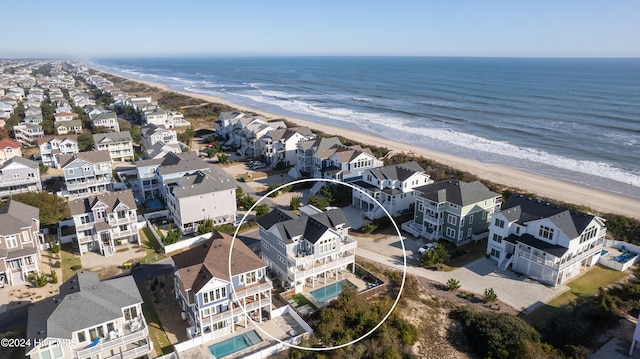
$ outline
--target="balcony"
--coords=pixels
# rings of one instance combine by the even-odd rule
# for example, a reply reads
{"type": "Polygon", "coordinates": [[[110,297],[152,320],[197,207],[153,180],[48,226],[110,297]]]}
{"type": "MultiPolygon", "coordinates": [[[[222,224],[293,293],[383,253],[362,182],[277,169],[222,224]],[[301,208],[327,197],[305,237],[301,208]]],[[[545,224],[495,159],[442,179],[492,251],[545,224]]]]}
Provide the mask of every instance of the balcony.
{"type": "Polygon", "coordinates": [[[71,191],[75,190],[84,189],[89,187],[102,185],[106,185],[112,183],[111,178],[97,178],[93,179],[87,179],[83,181],[66,181],[67,190],[71,191]]]}
{"type": "Polygon", "coordinates": [[[97,235],[84,236],[78,235],[77,238],[79,244],[84,244],[93,242],[99,240],[99,236],[97,235]]]}
{"type": "Polygon", "coordinates": [[[302,265],[303,266],[316,261],[317,260],[321,260],[326,257],[335,254],[353,250],[357,247],[357,241],[350,239],[346,239],[348,240],[341,241],[339,246],[336,249],[321,255],[317,255],[312,252],[308,254],[301,253],[297,255],[299,256],[289,258],[290,261],[295,263],[296,266],[302,265]]]}
{"type": "Polygon", "coordinates": [[[241,289],[236,288],[235,293],[232,292],[232,298],[234,301],[253,295],[269,290],[273,288],[272,282],[268,279],[264,279],[263,281],[259,282],[261,284],[252,284],[245,287],[239,288],[241,289]]]}
{"type": "Polygon", "coordinates": [[[300,270],[298,267],[294,268],[295,272],[296,279],[310,276],[328,271],[334,269],[343,267],[347,265],[355,262],[355,253],[349,253],[348,255],[334,259],[328,259],[321,263],[314,263],[313,267],[305,270],[300,270]]]}
{"type": "Polygon", "coordinates": [[[81,350],[74,351],[73,356],[75,358],[86,358],[104,351],[120,347],[121,346],[126,346],[127,350],[111,358],[131,358],[139,356],[146,351],[150,351],[151,347],[148,328],[146,322],[143,317],[140,317],[140,327],[133,329],[130,325],[128,329],[122,329],[123,335],[112,339],[106,338],[102,338],[99,343],[95,346],[81,350]],[[147,338],[147,343],[143,345],[137,346],[136,342],[147,338]]]}
{"type": "Polygon", "coordinates": [[[122,225],[131,223],[135,223],[137,220],[137,216],[133,215],[128,215],[123,218],[117,218],[117,217],[113,215],[109,215],[108,222],[111,226],[122,225]]]}

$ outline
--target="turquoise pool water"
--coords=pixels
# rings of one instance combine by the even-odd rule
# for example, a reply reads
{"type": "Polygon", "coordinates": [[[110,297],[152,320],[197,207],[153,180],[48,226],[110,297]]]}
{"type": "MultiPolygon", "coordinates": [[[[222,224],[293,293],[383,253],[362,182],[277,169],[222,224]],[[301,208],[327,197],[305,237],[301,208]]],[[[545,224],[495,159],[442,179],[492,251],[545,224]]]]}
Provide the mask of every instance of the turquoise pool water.
{"type": "Polygon", "coordinates": [[[316,300],[320,302],[324,302],[334,298],[338,296],[342,291],[343,285],[345,282],[353,287],[357,287],[347,280],[343,280],[338,282],[337,282],[315,290],[310,291],[310,293],[316,300]]]}
{"type": "Polygon", "coordinates": [[[212,345],[208,347],[210,352],[215,358],[219,359],[254,345],[263,341],[261,337],[257,333],[254,329],[252,331],[227,339],[219,343],[212,345]]]}
{"type": "Polygon", "coordinates": [[[161,200],[156,198],[152,199],[150,199],[145,202],[145,207],[148,209],[146,210],[153,211],[163,209],[164,207],[161,200]]]}

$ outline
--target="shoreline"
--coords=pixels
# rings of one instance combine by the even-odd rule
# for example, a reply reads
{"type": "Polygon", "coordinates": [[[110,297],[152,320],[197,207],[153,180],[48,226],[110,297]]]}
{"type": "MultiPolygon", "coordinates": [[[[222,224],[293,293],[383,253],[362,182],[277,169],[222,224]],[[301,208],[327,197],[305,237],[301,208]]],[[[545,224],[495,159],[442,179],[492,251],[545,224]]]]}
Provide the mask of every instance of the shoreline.
{"type": "Polygon", "coordinates": [[[620,214],[635,218],[640,218],[640,201],[618,194],[562,180],[536,174],[525,170],[495,164],[483,163],[479,161],[411,145],[355,130],[335,127],[290,116],[276,114],[251,108],[211,95],[192,92],[175,90],[167,85],[144,80],[130,78],[119,74],[94,68],[94,70],[124,79],[209,102],[225,105],[243,112],[255,113],[263,116],[268,120],[283,119],[301,126],[309,127],[313,131],[319,131],[332,135],[339,135],[366,145],[378,146],[427,158],[460,170],[466,171],[482,179],[564,202],[586,206],[599,213],[613,213],[620,214]]]}

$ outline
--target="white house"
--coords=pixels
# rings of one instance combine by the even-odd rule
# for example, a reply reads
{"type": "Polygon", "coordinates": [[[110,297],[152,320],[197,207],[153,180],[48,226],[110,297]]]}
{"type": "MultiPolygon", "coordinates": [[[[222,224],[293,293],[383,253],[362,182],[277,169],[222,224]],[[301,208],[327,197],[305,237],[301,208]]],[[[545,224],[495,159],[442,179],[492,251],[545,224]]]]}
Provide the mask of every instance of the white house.
{"type": "Polygon", "coordinates": [[[272,167],[279,165],[287,167],[295,165],[298,159],[297,151],[297,146],[300,141],[306,141],[316,137],[314,133],[307,127],[297,127],[293,128],[281,128],[270,130],[259,140],[257,153],[259,157],[272,167]]]}
{"type": "Polygon", "coordinates": [[[40,149],[40,162],[44,165],[54,168],[60,168],[60,163],[56,161],[60,158],[56,155],[67,155],[77,153],[79,152],[78,146],[77,135],[69,135],[65,136],[49,136],[40,138],[36,141],[40,149]]]}
{"type": "Polygon", "coordinates": [[[364,172],[362,179],[351,183],[356,187],[361,189],[352,191],[352,206],[363,211],[365,217],[371,220],[386,217],[386,214],[382,208],[386,209],[391,216],[398,216],[410,212],[412,213],[418,192],[413,189],[434,182],[414,160],[406,163],[391,165],[368,170],[364,172]],[[372,197],[380,203],[382,207],[375,203],[369,196],[372,197]]]}
{"type": "Polygon", "coordinates": [[[211,239],[200,245],[173,256],[172,259],[175,264],[175,294],[179,305],[185,313],[190,326],[187,330],[188,337],[202,337],[205,342],[235,332],[240,325],[247,329],[251,325],[240,306],[244,308],[255,321],[260,322],[271,317],[271,293],[273,285],[266,275],[266,266],[255,253],[239,240],[234,240],[232,249],[232,237],[224,234],[214,233],[211,239]],[[232,261],[229,268],[229,257],[232,261]]]}
{"type": "Polygon", "coordinates": [[[98,114],[91,119],[92,126],[94,129],[98,127],[102,127],[107,129],[112,132],[120,132],[120,128],[116,112],[104,112],[99,114],[98,114]]]}
{"type": "Polygon", "coordinates": [[[601,254],[606,230],[604,222],[602,218],[572,210],[519,194],[513,194],[502,206],[501,211],[494,214],[490,229],[487,251],[493,259],[497,261],[499,269],[506,270],[511,267],[514,272],[518,272],[544,283],[555,287],[570,280],[578,275],[584,270],[596,264],[601,254]]]}
{"type": "Polygon", "coordinates": [[[47,300],[38,301],[29,306],[27,324],[27,336],[30,340],[26,343],[25,354],[29,359],[78,358],[138,358],[153,355],[153,345],[142,309],[143,300],[133,277],[129,275],[100,281],[98,273],[84,271],[76,274],[60,286],[59,292],[47,300]]]}
{"type": "Polygon", "coordinates": [[[130,132],[126,131],[125,132],[103,133],[93,135],[94,142],[94,146],[97,151],[108,151],[112,160],[121,160],[119,161],[131,160],[134,158],[133,141],[130,132]]]}
{"type": "Polygon", "coordinates": [[[273,274],[277,276],[285,286],[294,288],[296,293],[301,292],[305,284],[315,287],[316,283],[321,281],[325,283],[328,278],[336,278],[340,275],[340,271],[349,269],[354,272],[355,254],[357,246],[357,241],[348,236],[349,223],[341,209],[337,208],[323,212],[318,211],[314,214],[295,217],[277,209],[258,219],[262,259],[273,274]]]}

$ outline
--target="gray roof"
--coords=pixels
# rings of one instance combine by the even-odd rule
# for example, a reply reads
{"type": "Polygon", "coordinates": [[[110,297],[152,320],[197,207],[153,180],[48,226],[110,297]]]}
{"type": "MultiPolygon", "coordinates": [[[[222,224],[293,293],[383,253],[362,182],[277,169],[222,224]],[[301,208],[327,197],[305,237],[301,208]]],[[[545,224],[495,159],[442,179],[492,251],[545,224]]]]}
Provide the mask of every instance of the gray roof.
{"type": "Polygon", "coordinates": [[[133,140],[129,131],[125,131],[121,132],[105,133],[97,134],[93,134],[94,144],[105,143],[129,142],[133,142],[133,140]]]}
{"type": "Polygon", "coordinates": [[[340,145],[341,143],[338,137],[317,137],[317,138],[305,141],[298,142],[303,150],[306,151],[311,149],[315,152],[324,151],[336,145],[340,145]]]}
{"type": "Polygon", "coordinates": [[[525,224],[531,221],[546,218],[550,219],[554,224],[570,238],[575,238],[580,235],[593,220],[595,216],[567,209],[567,208],[548,203],[540,199],[536,199],[520,194],[514,194],[502,205],[500,213],[504,215],[509,222],[515,222],[519,224],[525,224]]]}
{"type": "Polygon", "coordinates": [[[451,179],[442,181],[415,188],[413,189],[419,192],[421,197],[425,198],[437,203],[442,203],[449,202],[461,206],[465,206],[501,196],[497,193],[489,190],[481,181],[466,182],[451,179]]]}
{"type": "Polygon", "coordinates": [[[97,273],[89,272],[80,272],[60,286],[60,296],[51,300],[45,300],[35,303],[29,307],[27,329],[27,337],[31,339],[43,339],[47,338],[72,339],[72,333],[76,331],[94,326],[123,317],[123,308],[142,303],[142,299],[132,275],[110,279],[100,282],[97,273]]]}
{"type": "Polygon", "coordinates": [[[0,208],[0,234],[4,235],[8,235],[20,233],[23,228],[31,227],[32,219],[39,219],[39,209],[35,207],[14,200],[10,200],[2,205],[0,208]]]}
{"type": "Polygon", "coordinates": [[[172,191],[177,198],[184,198],[192,196],[217,192],[227,190],[235,189],[237,185],[235,179],[223,171],[218,169],[217,171],[212,168],[210,170],[216,173],[198,171],[194,174],[186,175],[179,179],[179,185],[171,188],[172,191]]]}
{"type": "Polygon", "coordinates": [[[532,247],[536,248],[552,255],[559,258],[563,256],[568,250],[568,248],[557,245],[538,239],[531,235],[526,233],[521,236],[519,236],[512,234],[505,238],[505,240],[515,244],[519,242],[532,247]]]}
{"type": "Polygon", "coordinates": [[[262,217],[257,220],[258,225],[268,230],[270,228],[277,223],[297,218],[297,217],[283,210],[277,208],[262,217]]]}
{"type": "Polygon", "coordinates": [[[297,133],[305,137],[313,136],[313,132],[307,127],[295,127],[293,128],[279,128],[269,131],[267,135],[274,141],[278,141],[282,140],[287,141],[297,133]]]}
{"type": "Polygon", "coordinates": [[[415,161],[411,161],[405,163],[390,165],[369,170],[368,172],[372,174],[376,178],[379,180],[393,180],[404,181],[416,173],[424,173],[424,169],[415,161]]]}
{"type": "Polygon", "coordinates": [[[82,125],[82,121],[78,119],[74,120],[66,121],[57,121],[54,126],[56,128],[63,126],[68,128],[69,127],[81,127],[82,125]]]}
{"type": "Polygon", "coordinates": [[[92,121],[105,120],[116,118],[117,120],[117,114],[114,112],[103,112],[93,117],[92,121]]]}
{"type": "Polygon", "coordinates": [[[104,162],[111,162],[109,151],[105,150],[101,151],[88,151],[65,155],[60,155],[59,159],[62,169],[68,165],[75,160],[79,159],[93,164],[104,162]]]}
{"type": "MultiPolygon", "coordinates": [[[[168,153],[164,158],[160,160],[158,171],[159,175],[164,175],[182,172],[194,172],[198,170],[207,170],[210,168],[215,166],[203,161],[195,152],[184,152],[182,153],[168,153]]],[[[158,161],[156,160],[137,161],[135,166],[138,166],[138,162],[153,161],[158,161]]],[[[142,165],[151,165],[146,163],[142,165]]]]}
{"type": "Polygon", "coordinates": [[[39,169],[39,165],[37,162],[18,156],[14,156],[8,160],[3,163],[0,167],[0,169],[3,169],[14,163],[17,163],[33,169],[39,169]]]}
{"type": "Polygon", "coordinates": [[[80,199],[77,199],[69,201],[69,206],[71,215],[76,215],[90,212],[97,202],[101,202],[107,206],[106,212],[109,213],[114,211],[117,206],[121,203],[131,209],[135,209],[137,208],[132,190],[128,189],[125,190],[107,193],[80,199]]]}
{"type": "Polygon", "coordinates": [[[341,225],[348,226],[348,221],[344,214],[340,208],[336,208],[309,216],[303,216],[287,220],[281,221],[275,224],[281,238],[288,244],[293,243],[292,238],[301,236],[309,242],[314,243],[325,233],[330,229],[334,229],[341,225]]]}

